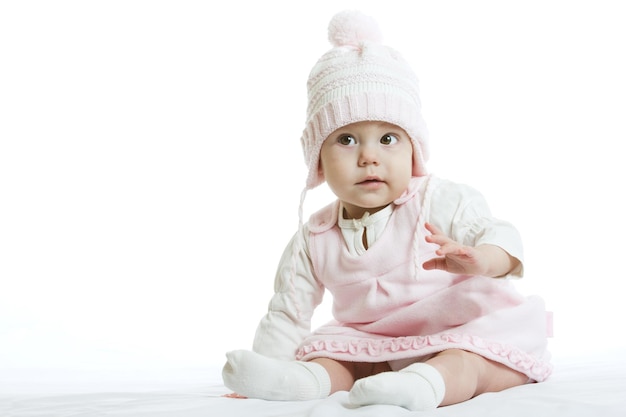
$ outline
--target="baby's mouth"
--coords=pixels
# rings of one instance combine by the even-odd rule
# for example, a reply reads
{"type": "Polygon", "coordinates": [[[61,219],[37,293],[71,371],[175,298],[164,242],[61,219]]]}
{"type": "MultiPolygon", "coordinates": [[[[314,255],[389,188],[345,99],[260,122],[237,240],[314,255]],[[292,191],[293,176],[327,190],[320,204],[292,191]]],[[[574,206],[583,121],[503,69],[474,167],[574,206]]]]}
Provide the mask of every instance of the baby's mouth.
{"type": "Polygon", "coordinates": [[[362,181],[357,184],[366,184],[379,183],[384,182],[383,180],[377,177],[367,177],[362,181]]]}

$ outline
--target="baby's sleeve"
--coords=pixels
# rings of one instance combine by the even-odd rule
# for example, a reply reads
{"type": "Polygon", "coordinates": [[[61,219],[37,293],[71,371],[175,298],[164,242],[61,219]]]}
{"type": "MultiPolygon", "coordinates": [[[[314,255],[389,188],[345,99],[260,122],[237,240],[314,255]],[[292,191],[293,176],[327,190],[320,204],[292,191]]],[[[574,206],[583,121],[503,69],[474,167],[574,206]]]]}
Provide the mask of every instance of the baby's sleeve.
{"type": "Polygon", "coordinates": [[[283,253],[276,272],[274,294],[270,301],[266,315],[262,318],[257,328],[253,344],[253,351],[269,357],[286,360],[293,360],[297,349],[304,338],[310,334],[311,328],[311,318],[316,307],[321,303],[324,292],[324,288],[315,277],[307,249],[308,245],[305,237],[308,232],[305,226],[300,229],[291,240],[283,253]]]}
{"type": "Polygon", "coordinates": [[[442,230],[451,239],[468,246],[477,246],[483,244],[491,244],[499,247],[520,261],[519,266],[508,275],[515,277],[522,277],[524,257],[521,237],[517,229],[510,222],[494,218],[483,195],[472,187],[443,180],[440,185],[433,191],[430,210],[430,222],[442,230]]]}

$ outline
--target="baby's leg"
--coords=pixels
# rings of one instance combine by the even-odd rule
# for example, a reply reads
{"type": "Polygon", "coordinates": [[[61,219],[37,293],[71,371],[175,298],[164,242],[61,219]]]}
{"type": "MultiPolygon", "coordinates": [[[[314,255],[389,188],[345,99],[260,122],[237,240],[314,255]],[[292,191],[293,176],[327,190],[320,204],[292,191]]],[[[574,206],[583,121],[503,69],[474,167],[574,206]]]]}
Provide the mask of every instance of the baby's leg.
{"type": "Polygon", "coordinates": [[[465,401],[485,392],[496,392],[516,386],[525,384],[528,380],[527,376],[503,365],[473,353],[456,349],[451,349],[440,353],[426,362],[438,370],[445,382],[445,395],[441,405],[449,405],[465,401]]]}
{"type": "Polygon", "coordinates": [[[440,406],[458,403],[485,392],[493,392],[523,384],[527,381],[527,377],[500,364],[488,360],[478,355],[458,349],[452,349],[438,354],[424,363],[415,363],[397,372],[387,372],[356,381],[350,393],[351,402],[358,405],[379,404],[398,405],[414,411],[430,410],[440,406]]]}
{"type": "Polygon", "coordinates": [[[346,362],[325,358],[312,359],[312,361],[321,365],[325,368],[329,375],[331,380],[331,394],[340,391],[350,391],[356,380],[392,370],[387,362],[375,363],[351,362],[346,362]]]}

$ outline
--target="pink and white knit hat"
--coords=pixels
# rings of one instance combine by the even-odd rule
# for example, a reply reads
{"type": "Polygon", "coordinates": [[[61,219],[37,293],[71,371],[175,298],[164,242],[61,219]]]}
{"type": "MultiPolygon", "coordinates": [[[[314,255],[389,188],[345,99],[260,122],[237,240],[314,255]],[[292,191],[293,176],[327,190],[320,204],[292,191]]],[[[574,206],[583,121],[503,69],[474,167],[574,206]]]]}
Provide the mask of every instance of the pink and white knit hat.
{"type": "Polygon", "coordinates": [[[344,11],[337,14],[331,19],[328,29],[328,38],[333,47],[320,58],[310,73],[307,85],[308,93],[307,121],[301,139],[306,163],[309,171],[305,190],[314,188],[325,181],[319,170],[319,157],[322,143],[334,131],[349,124],[361,121],[382,121],[394,124],[404,129],[412,140],[413,148],[413,176],[426,175],[425,163],[428,159],[428,132],[422,116],[417,77],[408,64],[396,50],[382,44],[382,36],[376,20],[357,11],[344,11]]]}

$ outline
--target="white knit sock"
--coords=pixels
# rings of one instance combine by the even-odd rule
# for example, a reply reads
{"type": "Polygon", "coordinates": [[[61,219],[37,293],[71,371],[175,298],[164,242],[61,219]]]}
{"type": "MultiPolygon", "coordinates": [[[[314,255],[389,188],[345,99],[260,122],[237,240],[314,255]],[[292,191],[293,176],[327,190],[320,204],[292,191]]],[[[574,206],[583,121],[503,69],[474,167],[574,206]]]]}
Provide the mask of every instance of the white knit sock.
{"type": "Polygon", "coordinates": [[[361,379],[356,381],[349,394],[350,402],[356,405],[364,405],[381,404],[402,406],[412,411],[425,411],[437,408],[442,402],[445,392],[445,384],[441,375],[433,366],[423,363],[415,363],[397,372],[386,372],[361,379]]]}
{"type": "Polygon", "coordinates": [[[330,378],[324,367],[314,362],[284,361],[266,357],[252,351],[238,350],[227,353],[227,362],[224,367],[222,373],[224,384],[236,393],[251,398],[259,398],[269,400],[307,400],[327,397],[330,392],[330,378]]]}

